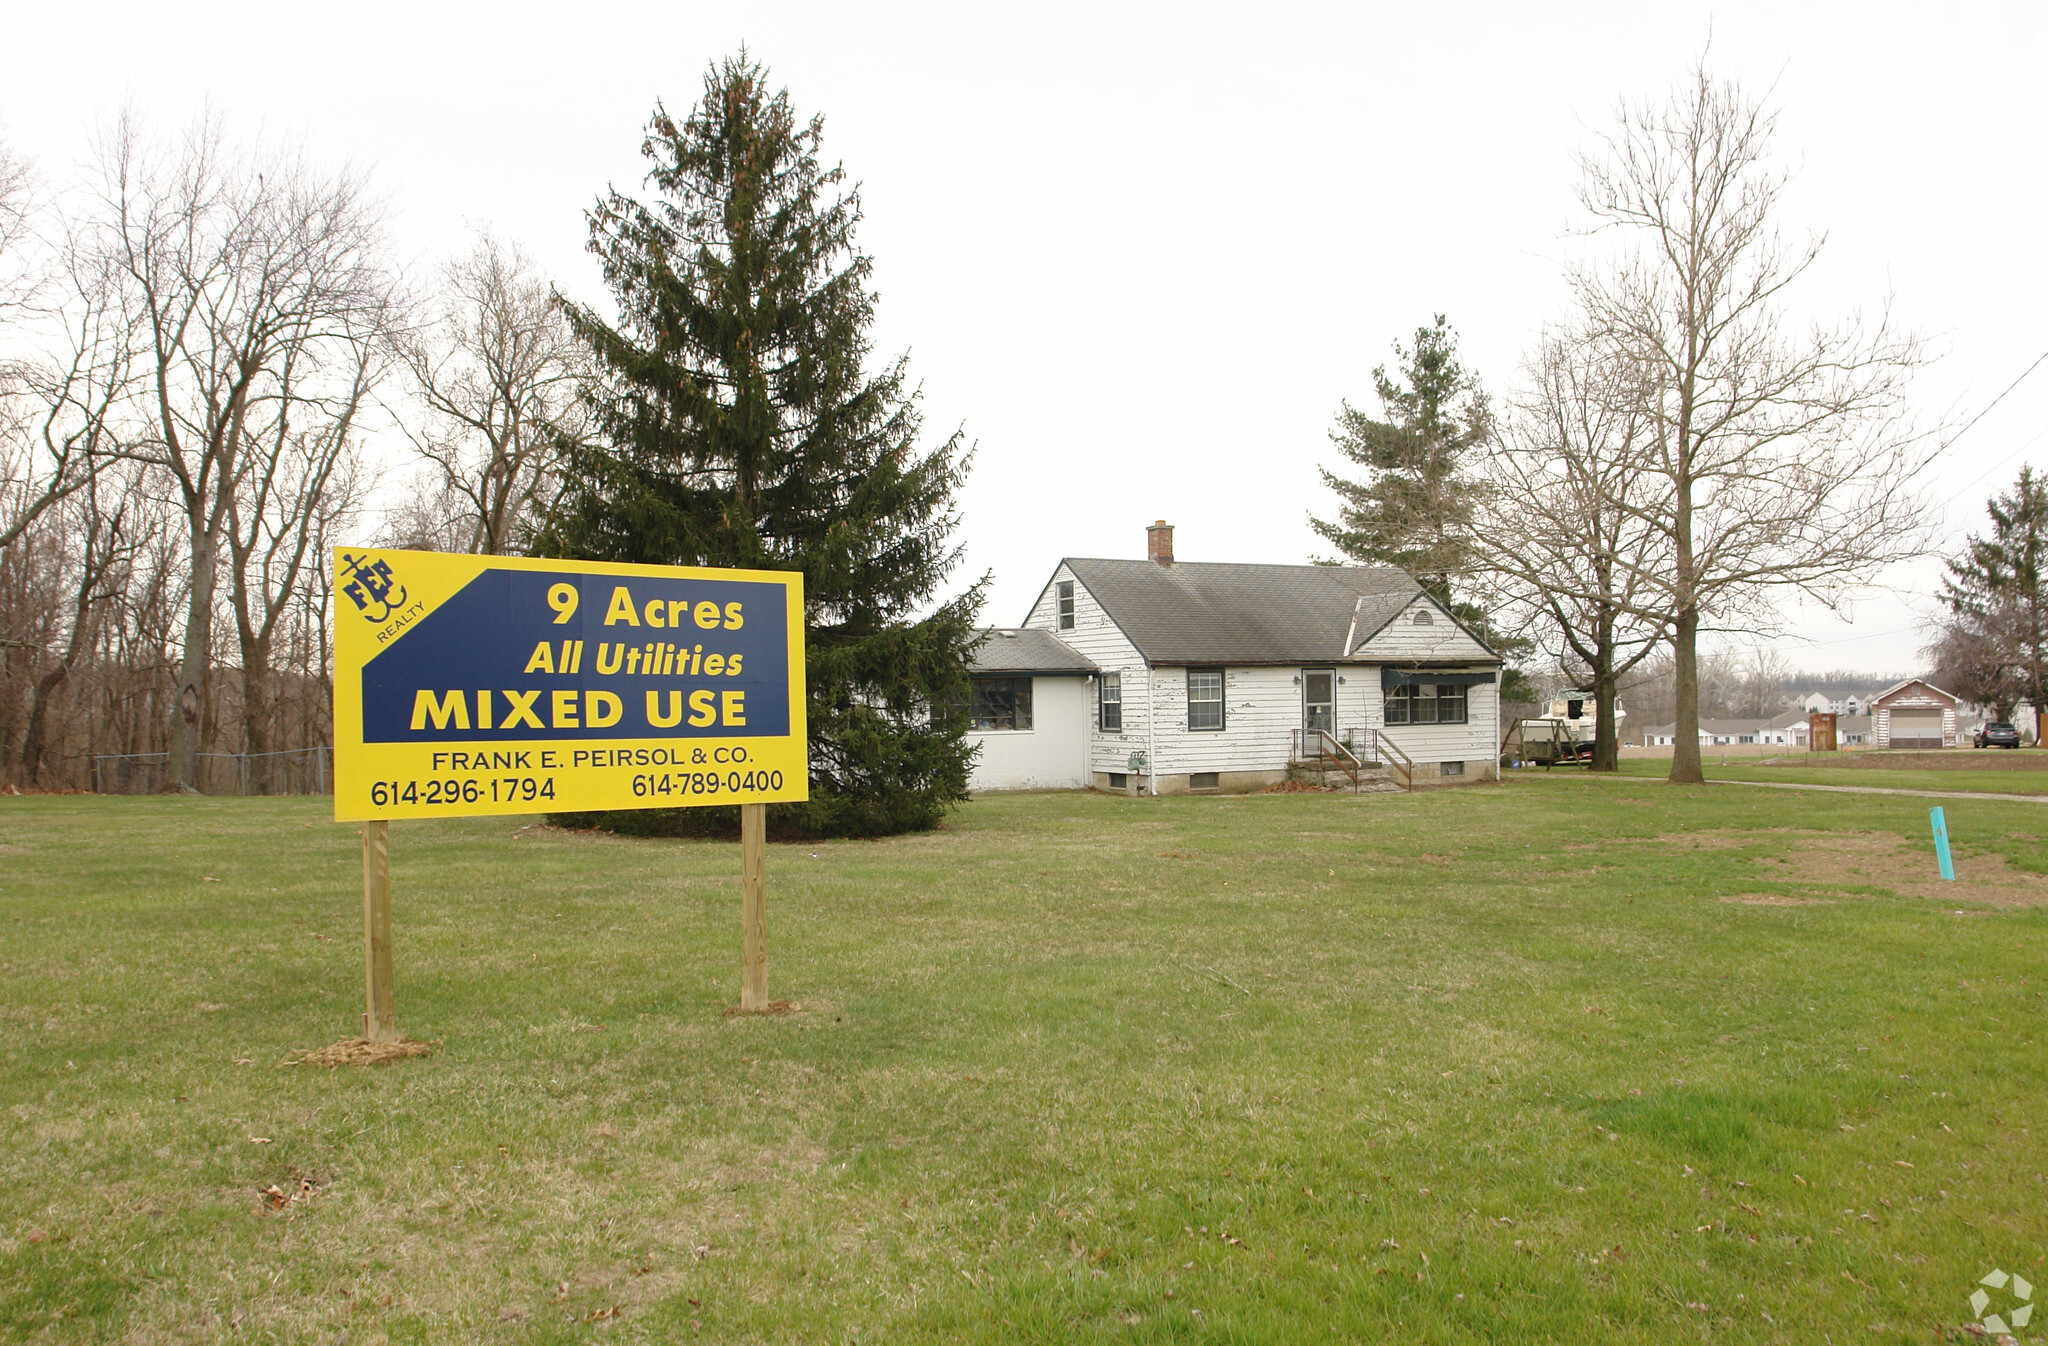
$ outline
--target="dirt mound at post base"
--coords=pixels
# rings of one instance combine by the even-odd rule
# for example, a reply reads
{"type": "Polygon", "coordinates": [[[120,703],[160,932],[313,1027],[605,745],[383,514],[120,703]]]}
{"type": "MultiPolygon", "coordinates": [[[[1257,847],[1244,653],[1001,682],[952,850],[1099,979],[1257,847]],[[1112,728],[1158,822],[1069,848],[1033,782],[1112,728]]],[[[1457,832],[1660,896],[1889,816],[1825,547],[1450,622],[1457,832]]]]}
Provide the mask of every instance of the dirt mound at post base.
{"type": "Polygon", "coordinates": [[[365,1038],[358,1037],[340,1041],[325,1048],[302,1053],[289,1064],[330,1068],[379,1065],[410,1057],[423,1057],[431,1055],[438,1043],[423,1043],[405,1037],[393,1042],[374,1043],[365,1038]]]}

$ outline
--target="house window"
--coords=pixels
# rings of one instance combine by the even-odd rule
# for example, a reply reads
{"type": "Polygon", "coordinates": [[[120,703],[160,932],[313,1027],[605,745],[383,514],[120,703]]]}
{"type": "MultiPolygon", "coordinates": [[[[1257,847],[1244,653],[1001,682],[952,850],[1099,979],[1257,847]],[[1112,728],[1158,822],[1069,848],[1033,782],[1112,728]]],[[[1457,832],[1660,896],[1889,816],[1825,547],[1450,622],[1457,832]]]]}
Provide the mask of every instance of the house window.
{"type": "Polygon", "coordinates": [[[1428,626],[1433,625],[1433,615],[1428,608],[1419,608],[1413,615],[1412,624],[1416,626],[1428,626]]]}
{"type": "Polygon", "coordinates": [[[1071,581],[1060,581],[1057,586],[1058,606],[1058,624],[1060,630],[1072,630],[1075,626],[1075,584],[1071,581]]]}
{"type": "Polygon", "coordinates": [[[1387,725],[1457,723],[1467,723],[1467,688],[1463,685],[1421,684],[1387,688],[1384,693],[1384,718],[1387,725]]]}
{"type": "Polygon", "coordinates": [[[1219,731],[1225,729],[1224,702],[1224,675],[1221,669],[1188,669],[1187,675],[1188,728],[1192,731],[1205,730],[1219,731]]]}
{"type": "Polygon", "coordinates": [[[1120,673],[1104,673],[1099,680],[1099,709],[1100,729],[1104,732],[1122,732],[1121,707],[1121,688],[1120,673]]]}
{"type": "Polygon", "coordinates": [[[1440,764],[1440,775],[1444,777],[1460,777],[1464,775],[1466,764],[1462,761],[1445,761],[1440,764]]]}
{"type": "Polygon", "coordinates": [[[976,730],[1030,730],[1032,726],[1032,682],[1030,678],[978,677],[973,679],[971,717],[971,727],[976,730]]]}
{"type": "Polygon", "coordinates": [[[1128,773],[1112,772],[1107,774],[1110,788],[1120,790],[1128,789],[1128,773]]]}
{"type": "Polygon", "coordinates": [[[1219,772],[1191,772],[1190,779],[1190,789],[1195,791],[1220,789],[1220,783],[1219,772]]]}

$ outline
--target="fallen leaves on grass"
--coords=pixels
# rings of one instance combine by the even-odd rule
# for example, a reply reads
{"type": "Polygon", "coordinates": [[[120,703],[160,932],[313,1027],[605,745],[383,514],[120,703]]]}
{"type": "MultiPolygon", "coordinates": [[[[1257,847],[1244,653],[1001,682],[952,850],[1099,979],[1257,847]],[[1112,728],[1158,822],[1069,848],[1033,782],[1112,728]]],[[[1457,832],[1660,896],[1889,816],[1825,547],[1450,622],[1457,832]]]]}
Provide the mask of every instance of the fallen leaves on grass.
{"type": "Polygon", "coordinates": [[[439,1043],[424,1043],[406,1037],[393,1042],[375,1043],[359,1037],[343,1040],[322,1049],[306,1051],[284,1063],[329,1068],[386,1064],[403,1058],[430,1056],[439,1043]]]}
{"type": "Polygon", "coordinates": [[[266,1207],[273,1211],[282,1211],[317,1194],[326,1185],[324,1180],[308,1175],[301,1174],[284,1184],[273,1183],[261,1189],[259,1193],[266,1207]]]}

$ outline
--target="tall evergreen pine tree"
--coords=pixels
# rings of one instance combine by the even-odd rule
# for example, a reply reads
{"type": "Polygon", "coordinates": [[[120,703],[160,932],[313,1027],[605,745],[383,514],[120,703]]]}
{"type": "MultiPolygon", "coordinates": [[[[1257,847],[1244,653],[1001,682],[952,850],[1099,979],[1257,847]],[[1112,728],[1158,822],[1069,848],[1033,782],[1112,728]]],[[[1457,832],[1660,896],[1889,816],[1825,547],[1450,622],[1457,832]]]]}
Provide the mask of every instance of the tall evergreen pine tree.
{"type": "MultiPolygon", "coordinates": [[[[837,167],[821,167],[822,117],[800,123],[785,91],[769,92],[763,68],[742,53],[707,72],[702,100],[680,125],[658,104],[644,142],[652,202],[613,191],[590,213],[591,242],[618,307],[616,324],[586,306],[566,306],[572,329],[592,349],[600,375],[590,396],[592,431],[537,549],[544,554],[621,562],[801,570],[805,588],[811,802],[774,808],[773,826],[818,835],[870,835],[932,827],[965,792],[972,756],[959,716],[930,715],[930,707],[964,704],[981,583],[918,618],[957,561],[955,493],[971,460],[959,430],[934,448],[920,450],[921,415],[901,356],[870,374],[871,262],[854,244],[860,201],[837,167]]],[[[612,825],[639,830],[731,825],[698,809],[686,817],[615,816],[612,825]]]]}
{"type": "Polygon", "coordinates": [[[1313,528],[1352,559],[1404,568],[1446,606],[1452,601],[1452,580],[1468,568],[1474,488],[1463,459],[1484,445],[1493,433],[1493,416],[1487,396],[1458,360],[1456,336],[1441,314],[1430,327],[1417,328],[1413,346],[1394,345],[1401,364],[1398,383],[1383,365],[1372,372],[1386,420],[1379,422],[1344,402],[1330,439],[1351,462],[1369,470],[1365,480],[1356,481],[1322,470],[1323,482],[1341,498],[1337,520],[1310,519],[1313,528]]]}

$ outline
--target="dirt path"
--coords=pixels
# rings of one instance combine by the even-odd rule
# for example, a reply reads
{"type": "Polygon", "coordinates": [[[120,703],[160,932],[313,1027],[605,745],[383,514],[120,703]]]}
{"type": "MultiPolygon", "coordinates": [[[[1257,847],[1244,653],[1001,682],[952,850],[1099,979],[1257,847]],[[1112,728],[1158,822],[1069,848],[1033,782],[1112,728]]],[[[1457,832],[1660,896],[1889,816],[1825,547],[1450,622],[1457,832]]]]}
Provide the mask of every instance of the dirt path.
{"type": "Polygon", "coordinates": [[[1712,780],[1707,784],[1726,786],[1746,786],[1758,788],[1910,796],[1940,799],[2009,801],[2048,804],[2048,794],[2024,794],[1969,791],[1937,791],[1868,786],[1828,785],[1799,783],[1721,780],[1712,780]]]}

